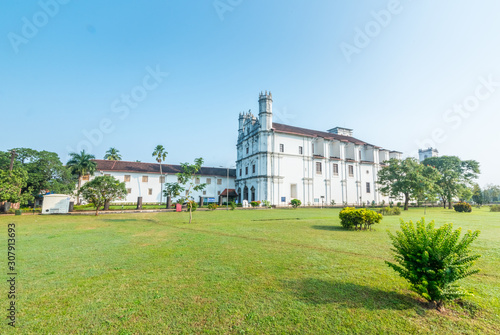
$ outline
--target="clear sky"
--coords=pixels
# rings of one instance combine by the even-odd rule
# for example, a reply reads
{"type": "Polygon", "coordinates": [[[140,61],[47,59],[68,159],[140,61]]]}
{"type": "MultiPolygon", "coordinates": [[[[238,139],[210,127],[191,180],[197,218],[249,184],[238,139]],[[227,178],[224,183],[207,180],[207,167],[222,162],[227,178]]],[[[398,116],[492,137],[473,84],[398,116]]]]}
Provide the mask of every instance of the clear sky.
{"type": "Polygon", "coordinates": [[[0,1],[0,150],[23,147],[57,152],[65,163],[70,151],[88,150],[100,159],[109,147],[119,148],[124,160],[153,162],[152,151],[157,144],[163,144],[168,152],[167,163],[178,164],[202,156],[207,166],[231,166],[236,158],[237,120],[241,111],[258,112],[258,92],[265,90],[273,91],[275,121],[306,128],[326,130],[339,125],[354,129],[354,136],[370,143],[416,157],[419,147],[435,146],[442,155],[456,155],[463,159],[474,159],[480,162],[482,171],[480,184],[499,183],[500,73],[500,1],[483,1],[364,1],[296,0],[266,1],[262,0],[132,1],[59,0],[19,1],[0,1]]]}

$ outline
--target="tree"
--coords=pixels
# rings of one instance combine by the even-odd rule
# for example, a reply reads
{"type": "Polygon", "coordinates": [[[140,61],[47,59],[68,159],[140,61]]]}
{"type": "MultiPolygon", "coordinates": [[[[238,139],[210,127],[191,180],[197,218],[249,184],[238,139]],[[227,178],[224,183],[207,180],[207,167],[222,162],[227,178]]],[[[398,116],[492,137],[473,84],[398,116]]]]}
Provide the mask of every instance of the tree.
{"type": "Polygon", "coordinates": [[[465,187],[472,185],[473,180],[477,178],[480,171],[478,162],[473,160],[462,161],[457,156],[443,156],[439,157],[431,157],[424,160],[422,164],[434,167],[440,172],[440,177],[437,182],[438,187],[437,189],[440,196],[443,201],[444,208],[446,208],[446,203],[448,203],[448,208],[451,209],[453,198],[458,196],[461,190],[465,187]]]}
{"type": "Polygon", "coordinates": [[[97,216],[100,209],[102,207],[106,204],[116,199],[124,198],[127,193],[126,187],[124,182],[120,182],[112,176],[98,176],[84,185],[79,189],[79,194],[81,194],[84,199],[91,203],[96,207],[96,211],[95,215],[97,216]]]}
{"type": "Polygon", "coordinates": [[[479,271],[470,269],[481,255],[472,255],[469,246],[479,236],[479,231],[472,232],[468,231],[459,242],[461,227],[454,231],[452,224],[446,224],[439,228],[434,228],[434,220],[426,226],[424,218],[414,225],[412,221],[407,222],[401,221],[401,231],[397,231],[395,235],[388,233],[392,242],[395,262],[384,262],[402,277],[410,282],[412,289],[427,300],[436,304],[437,309],[441,309],[444,301],[460,297],[469,294],[454,283],[479,271]]]}
{"type": "Polygon", "coordinates": [[[472,199],[473,193],[472,187],[462,186],[458,192],[458,197],[461,202],[468,202],[472,199]]]}
{"type": "Polygon", "coordinates": [[[435,190],[434,186],[436,181],[439,177],[439,173],[434,168],[422,165],[414,158],[409,157],[404,160],[394,159],[390,159],[387,166],[383,167],[378,173],[378,184],[381,184],[380,191],[384,194],[396,198],[403,194],[405,199],[404,210],[408,210],[408,205],[410,200],[416,198],[423,198],[425,194],[431,196],[435,190]]]}
{"type": "Polygon", "coordinates": [[[24,169],[20,168],[15,168],[11,171],[5,170],[0,170],[0,202],[4,201],[14,203],[20,202],[20,203],[24,204],[33,199],[31,192],[29,188],[26,192],[22,192],[22,189],[26,186],[28,178],[28,174],[24,169]]]}
{"type": "MultiPolygon", "coordinates": [[[[0,151],[0,170],[9,170],[10,166],[11,158],[11,154],[10,152],[6,152],[0,151]]],[[[20,162],[16,159],[14,162],[13,168],[19,167],[21,166],[20,162]]]]}
{"type": "Polygon", "coordinates": [[[104,158],[106,160],[112,160],[117,161],[122,160],[122,156],[119,154],[119,150],[113,147],[112,147],[107,150],[105,155],[104,158]]]}
{"type": "Polygon", "coordinates": [[[27,184],[23,189],[23,193],[30,189],[33,196],[39,196],[44,190],[48,190],[54,193],[59,193],[68,194],[72,193],[75,187],[76,179],[72,174],[70,168],[64,166],[56,152],[40,151],[28,148],[15,148],[17,155],[16,161],[18,166],[22,167],[28,174],[27,184]]]}
{"type": "Polygon", "coordinates": [[[480,205],[484,204],[483,203],[483,194],[481,189],[479,185],[477,183],[475,184],[474,185],[472,191],[472,200],[475,204],[480,205]]]}
{"type": "MultiPolygon", "coordinates": [[[[166,157],[168,153],[163,146],[164,145],[157,145],[154,150],[152,154],[153,157],[156,157],[156,159],[160,166],[160,176],[162,176],[162,161],[165,161],[166,157]]],[[[162,186],[163,188],[163,183],[162,186]]]]}
{"type": "Polygon", "coordinates": [[[206,184],[196,184],[195,181],[196,175],[199,171],[204,160],[200,157],[195,159],[194,164],[185,163],[181,163],[182,172],[177,174],[178,180],[178,184],[182,186],[182,191],[185,191],[185,198],[188,202],[187,205],[190,215],[189,223],[193,222],[192,221],[192,212],[195,205],[194,200],[190,194],[194,191],[199,191],[203,190],[206,186],[206,184]]]}
{"type": "Polygon", "coordinates": [[[484,190],[483,191],[483,199],[484,203],[489,203],[496,202],[500,201],[500,186],[491,184],[488,184],[484,190]]]}
{"type": "MultiPolygon", "coordinates": [[[[91,160],[95,159],[95,155],[87,154],[83,149],[80,154],[72,152],[70,155],[71,159],[67,162],[67,166],[70,167],[73,173],[78,176],[78,191],[80,190],[81,186],[82,177],[88,174],[93,175],[97,168],[97,164],[91,160]]],[[[78,196],[78,204],[80,204],[80,199],[78,196]]]]}
{"type": "Polygon", "coordinates": [[[182,186],[177,183],[165,183],[165,190],[163,191],[163,195],[167,197],[167,208],[169,208],[171,204],[171,199],[176,197],[179,196],[184,189],[182,186]]]}

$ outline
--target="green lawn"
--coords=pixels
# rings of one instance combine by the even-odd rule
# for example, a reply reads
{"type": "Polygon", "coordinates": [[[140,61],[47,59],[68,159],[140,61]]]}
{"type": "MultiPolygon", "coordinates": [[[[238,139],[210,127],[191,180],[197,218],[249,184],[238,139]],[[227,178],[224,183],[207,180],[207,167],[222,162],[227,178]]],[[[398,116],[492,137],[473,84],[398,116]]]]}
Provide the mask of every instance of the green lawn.
{"type": "MultiPolygon", "coordinates": [[[[111,214],[98,216],[0,216],[3,232],[0,247],[3,251],[2,278],[6,278],[7,223],[17,223],[17,329],[11,330],[5,318],[0,327],[0,333],[39,334],[103,333],[118,334],[191,334],[196,333],[219,334],[276,334],[293,333],[310,334],[369,333],[499,334],[500,327],[500,214],[474,208],[472,214],[440,209],[427,209],[427,219],[435,219],[438,225],[450,222],[464,229],[479,229],[482,233],[472,247],[483,256],[477,263],[482,272],[462,281],[462,285],[476,293],[462,304],[449,306],[444,314],[428,308],[383,261],[392,259],[387,231],[398,230],[400,218],[416,220],[423,216],[423,209],[412,209],[398,217],[389,215],[371,232],[345,231],[339,228],[338,209],[289,209],[194,212],[194,224],[188,224],[188,213],[111,214]]],[[[6,316],[8,283],[3,279],[0,288],[2,310],[6,316]]]]}

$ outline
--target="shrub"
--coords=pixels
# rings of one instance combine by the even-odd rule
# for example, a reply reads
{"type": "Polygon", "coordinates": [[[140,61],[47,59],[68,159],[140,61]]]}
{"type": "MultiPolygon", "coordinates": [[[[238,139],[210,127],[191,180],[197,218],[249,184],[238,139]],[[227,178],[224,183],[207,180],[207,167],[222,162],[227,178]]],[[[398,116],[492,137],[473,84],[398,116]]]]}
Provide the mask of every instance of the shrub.
{"type": "Polygon", "coordinates": [[[493,212],[500,212],[500,205],[493,205],[490,207],[490,211],[493,212]]]}
{"type": "Polygon", "coordinates": [[[379,209],[378,212],[379,213],[383,215],[390,215],[391,211],[392,210],[388,207],[383,207],[379,209]]]}
{"type": "Polygon", "coordinates": [[[400,215],[401,213],[401,209],[398,207],[394,207],[392,208],[388,206],[382,208],[378,211],[383,215],[400,215]]]}
{"type": "Polygon", "coordinates": [[[219,206],[215,203],[209,203],[207,207],[208,207],[209,210],[214,210],[218,208],[219,206]]]}
{"type": "Polygon", "coordinates": [[[344,228],[349,229],[353,228],[357,230],[362,228],[366,229],[370,228],[371,230],[371,225],[378,223],[382,220],[382,215],[374,211],[365,209],[366,208],[357,209],[350,207],[346,207],[339,213],[339,217],[341,221],[341,224],[344,228]]]}
{"type": "Polygon", "coordinates": [[[235,202],[234,201],[230,201],[232,202],[229,202],[229,206],[231,210],[235,210],[235,209],[237,206],[235,202]]]}
{"type": "Polygon", "coordinates": [[[401,204],[401,202],[397,202],[397,207],[401,207],[402,202],[401,204]]]}
{"type": "Polygon", "coordinates": [[[401,221],[401,231],[397,231],[395,235],[389,233],[393,246],[395,263],[386,261],[387,265],[397,272],[402,277],[409,281],[413,290],[427,300],[434,303],[440,310],[444,301],[454,299],[469,294],[455,284],[456,281],[476,273],[480,270],[470,269],[481,255],[472,255],[469,246],[478,236],[479,231],[472,232],[468,231],[458,243],[462,228],[453,231],[452,224],[446,224],[438,229],[434,228],[434,220],[426,226],[424,218],[414,225],[412,221],[407,222],[401,221]]]}
{"type": "Polygon", "coordinates": [[[259,206],[261,202],[259,201],[251,201],[250,203],[252,207],[257,207],[259,206]]]}
{"type": "Polygon", "coordinates": [[[335,200],[331,200],[331,203],[330,201],[331,206],[335,206],[336,202],[335,204],[335,200]]]}
{"type": "Polygon", "coordinates": [[[292,207],[296,209],[297,207],[301,206],[302,203],[301,202],[299,199],[292,199],[291,202],[292,207]]]}
{"type": "Polygon", "coordinates": [[[266,200],[263,200],[262,202],[263,206],[267,208],[271,208],[271,204],[270,201],[266,200]]]}
{"type": "Polygon", "coordinates": [[[458,212],[471,212],[472,210],[472,209],[471,205],[465,202],[460,202],[453,205],[455,211],[458,212]]]}
{"type": "Polygon", "coordinates": [[[19,210],[15,210],[15,215],[22,215],[22,210],[18,209],[19,210]]]}

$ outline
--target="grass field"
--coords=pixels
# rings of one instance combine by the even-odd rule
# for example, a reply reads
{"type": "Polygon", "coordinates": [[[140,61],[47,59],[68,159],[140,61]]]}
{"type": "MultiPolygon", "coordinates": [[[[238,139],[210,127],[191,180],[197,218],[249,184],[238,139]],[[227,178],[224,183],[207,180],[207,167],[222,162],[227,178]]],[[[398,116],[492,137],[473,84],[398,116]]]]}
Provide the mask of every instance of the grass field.
{"type": "Polygon", "coordinates": [[[474,295],[461,304],[450,305],[444,314],[430,308],[383,262],[392,259],[387,231],[397,231],[400,218],[416,220],[423,216],[423,209],[411,209],[400,216],[387,216],[371,233],[340,230],[338,209],[289,209],[194,212],[194,224],[187,224],[188,213],[115,214],[98,216],[0,216],[3,229],[0,246],[3,251],[0,309],[7,315],[7,223],[16,223],[17,289],[17,328],[12,330],[3,317],[0,333],[45,334],[107,333],[112,334],[225,334],[279,334],[290,333],[313,334],[396,334],[419,333],[450,334],[500,334],[500,215],[485,208],[467,214],[435,208],[427,210],[427,220],[435,219],[438,225],[453,222],[455,227],[482,231],[472,247],[483,256],[476,265],[483,271],[462,281],[464,287],[473,291],[474,295]]]}

